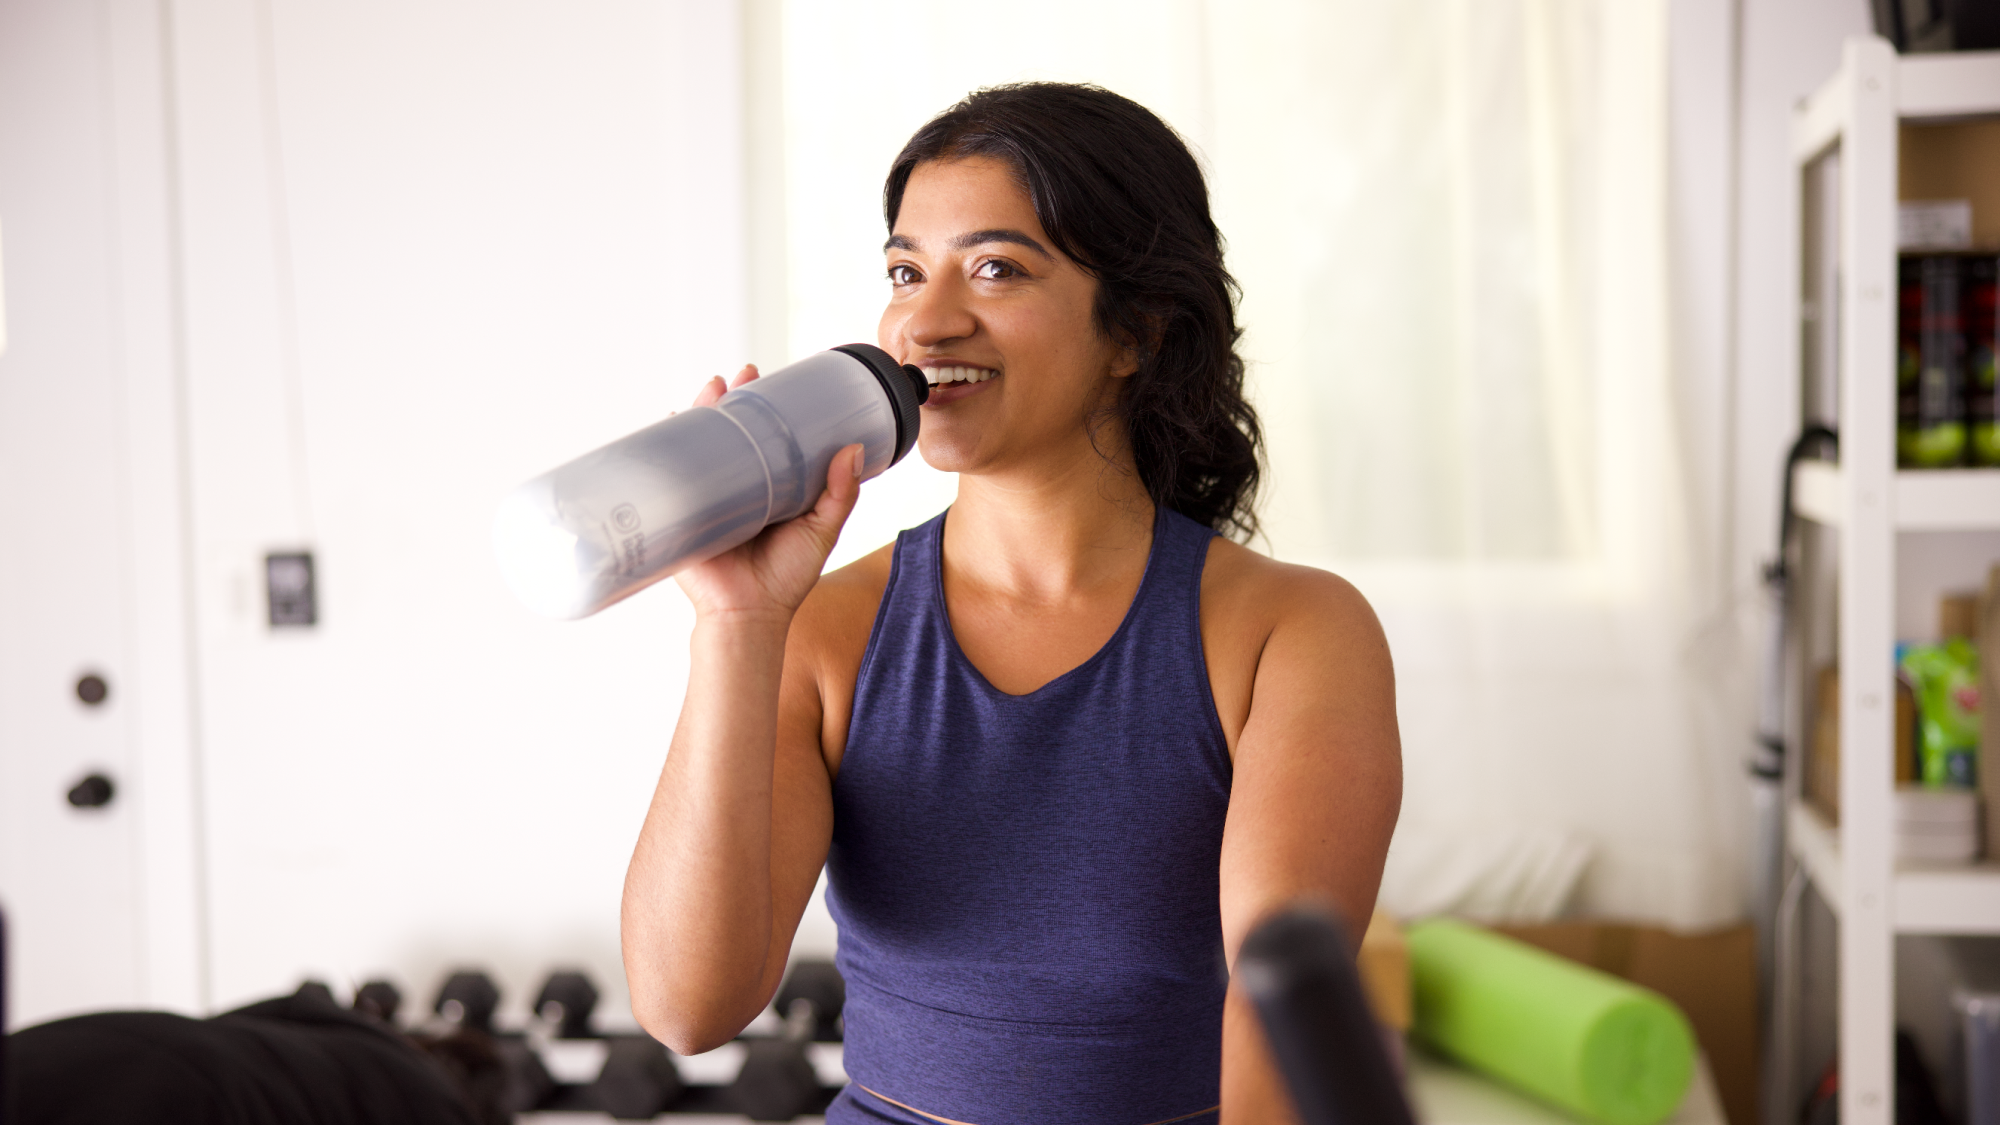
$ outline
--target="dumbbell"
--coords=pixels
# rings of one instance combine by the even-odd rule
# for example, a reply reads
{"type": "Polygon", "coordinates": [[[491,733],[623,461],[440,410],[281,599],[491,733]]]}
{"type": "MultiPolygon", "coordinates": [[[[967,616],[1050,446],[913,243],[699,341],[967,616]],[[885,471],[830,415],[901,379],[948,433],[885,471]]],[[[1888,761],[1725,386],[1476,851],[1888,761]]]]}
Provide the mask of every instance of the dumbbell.
{"type": "Polygon", "coordinates": [[[591,1016],[600,997],[597,989],[584,973],[576,971],[557,971],[548,976],[534,1003],[537,1016],[552,1027],[553,1037],[564,1039],[584,1039],[597,1037],[590,1027],[591,1016]]]}
{"type": "Polygon", "coordinates": [[[645,1035],[611,1037],[607,1039],[605,1061],[598,1075],[585,1089],[585,1101],[593,1108],[620,1120],[645,1120],[656,1116],[681,1098],[686,1088],[665,1046],[645,1035]]]}
{"type": "Polygon", "coordinates": [[[492,1018],[498,1006],[500,995],[496,986],[486,973],[472,970],[461,970],[452,973],[440,988],[433,1005],[433,1012],[447,1023],[462,1028],[489,1034],[492,1030],[492,1018]]]}
{"type": "Polygon", "coordinates": [[[433,1006],[434,1012],[453,1028],[453,1033],[488,1037],[507,1071],[507,1088],[500,1101],[508,1113],[528,1112],[543,1105],[555,1091],[555,1084],[545,1065],[522,1035],[495,1032],[492,1020],[501,998],[497,987],[486,973],[462,969],[451,974],[440,989],[433,1006]]]}
{"type": "MultiPolygon", "coordinates": [[[[679,1099],[684,1091],[682,1080],[664,1047],[646,1035],[606,1037],[604,1061],[592,1081],[583,1088],[582,1098],[586,1105],[620,1119],[650,1119],[679,1099]]],[[[535,1013],[554,1039],[572,1040],[601,1038],[591,1027],[591,1018],[600,994],[592,981],[580,971],[556,971],[547,978],[536,998],[535,1013]]]]}
{"type": "Polygon", "coordinates": [[[808,1054],[808,1045],[823,1034],[829,1039],[838,1039],[840,1010],[844,1002],[844,982],[830,961],[801,961],[794,964],[778,992],[775,1004],[785,1015],[784,1030],[778,1038],[745,1040],[746,1059],[730,1089],[730,1098],[736,1109],[756,1121],[787,1121],[820,1107],[823,1092],[808,1054]]]}
{"type": "Polygon", "coordinates": [[[843,1039],[841,1018],[845,997],[844,980],[832,961],[802,959],[792,964],[773,1001],[778,1011],[789,1016],[797,1000],[804,999],[812,1004],[815,1020],[811,1039],[820,1042],[839,1042],[843,1039]]]}
{"type": "Polygon", "coordinates": [[[351,1006],[353,1010],[371,1015],[387,1023],[394,1024],[402,999],[400,992],[392,983],[382,980],[374,980],[362,984],[355,992],[351,1006]]]}

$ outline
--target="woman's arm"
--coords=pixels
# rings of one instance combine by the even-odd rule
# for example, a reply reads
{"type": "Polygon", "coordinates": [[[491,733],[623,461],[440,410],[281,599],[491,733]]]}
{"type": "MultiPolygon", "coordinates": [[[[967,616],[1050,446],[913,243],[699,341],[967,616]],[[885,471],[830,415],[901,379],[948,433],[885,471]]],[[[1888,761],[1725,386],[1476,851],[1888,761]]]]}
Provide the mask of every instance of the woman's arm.
{"type": "MultiPolygon", "coordinates": [[[[1364,599],[1345,581],[1324,572],[1286,566],[1258,591],[1265,604],[1283,607],[1257,657],[1248,711],[1234,746],[1234,772],[1221,861],[1221,907],[1226,956],[1233,967],[1242,940],[1264,917],[1306,895],[1337,908],[1353,942],[1358,943],[1372,910],[1401,798],[1401,764],[1390,657],[1379,624],[1364,599]]],[[[1233,985],[1225,1008],[1222,1077],[1223,1125],[1295,1120],[1253,1006],[1233,985]]]]}
{"type": "MultiPolygon", "coordinates": [[[[696,608],[687,693],[655,793],[629,867],[621,911],[621,940],[635,1016],[646,1030],[678,1053],[693,1054],[727,1042],[764,1008],[780,982],[790,943],[826,857],[832,824],[830,779],[819,751],[819,701],[810,654],[788,643],[799,607],[811,591],[858,494],[859,446],[835,456],[825,493],[813,510],[676,577],[696,608]]],[[[695,401],[701,406],[723,393],[717,379],[695,401]]],[[[747,367],[736,386],[756,376],[747,367]]]]}

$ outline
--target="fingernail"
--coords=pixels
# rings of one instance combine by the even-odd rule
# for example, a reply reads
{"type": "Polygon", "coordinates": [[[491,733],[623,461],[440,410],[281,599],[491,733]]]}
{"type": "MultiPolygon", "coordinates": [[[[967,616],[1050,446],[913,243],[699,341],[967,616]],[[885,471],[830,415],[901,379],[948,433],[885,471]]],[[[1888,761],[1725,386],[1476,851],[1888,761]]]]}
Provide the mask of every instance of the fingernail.
{"type": "Polygon", "coordinates": [[[863,447],[857,446],[852,456],[853,473],[858,480],[864,469],[864,455],[865,451],[863,447]]]}

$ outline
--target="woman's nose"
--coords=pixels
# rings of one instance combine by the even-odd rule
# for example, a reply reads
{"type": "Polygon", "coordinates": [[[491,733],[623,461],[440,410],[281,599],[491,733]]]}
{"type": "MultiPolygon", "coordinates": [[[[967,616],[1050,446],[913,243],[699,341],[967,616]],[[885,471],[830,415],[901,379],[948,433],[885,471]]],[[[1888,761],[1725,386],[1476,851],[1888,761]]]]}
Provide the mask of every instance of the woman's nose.
{"type": "Polygon", "coordinates": [[[923,348],[933,348],[950,341],[969,337],[977,331],[977,321],[964,299],[963,287],[952,284],[934,282],[924,286],[914,299],[904,306],[906,313],[901,333],[911,345],[923,348]]]}

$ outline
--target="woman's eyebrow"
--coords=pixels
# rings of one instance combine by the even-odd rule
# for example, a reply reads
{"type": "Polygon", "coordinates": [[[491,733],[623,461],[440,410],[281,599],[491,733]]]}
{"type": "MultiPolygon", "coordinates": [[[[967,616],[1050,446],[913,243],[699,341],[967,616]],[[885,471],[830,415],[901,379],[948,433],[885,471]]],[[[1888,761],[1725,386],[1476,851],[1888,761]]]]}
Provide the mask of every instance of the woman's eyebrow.
{"type": "MultiPolygon", "coordinates": [[[[1055,256],[1038,241],[1021,231],[1010,229],[988,229],[969,232],[955,236],[948,241],[947,248],[952,251],[962,251],[981,244],[997,242],[1019,245],[1031,249],[1052,262],[1055,256]]],[[[906,235],[894,234],[884,243],[883,251],[896,250],[920,252],[922,247],[919,241],[906,235]]]]}

